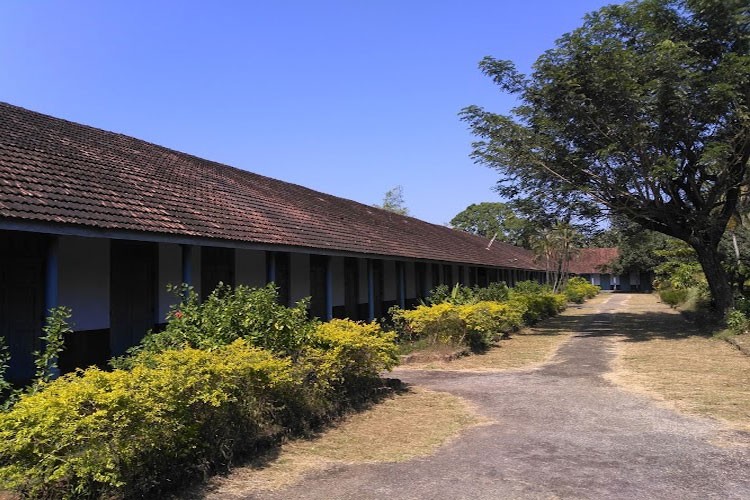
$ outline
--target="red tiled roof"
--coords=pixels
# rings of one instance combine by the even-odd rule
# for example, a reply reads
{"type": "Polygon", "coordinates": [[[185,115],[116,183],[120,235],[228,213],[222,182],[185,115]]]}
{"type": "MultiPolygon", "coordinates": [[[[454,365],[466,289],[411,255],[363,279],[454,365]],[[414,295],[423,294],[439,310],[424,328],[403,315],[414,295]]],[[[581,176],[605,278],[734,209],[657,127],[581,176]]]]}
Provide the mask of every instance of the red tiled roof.
{"type": "Polygon", "coordinates": [[[496,241],[488,251],[485,238],[386,211],[203,159],[120,134],[105,131],[34,112],[8,104],[0,103],[0,219],[44,222],[110,230],[138,231],[261,244],[282,245],[367,254],[529,269],[540,269],[527,250],[496,241]]]}
{"type": "Polygon", "coordinates": [[[577,274],[589,274],[602,273],[603,268],[615,260],[619,256],[619,252],[617,248],[581,248],[574,256],[570,263],[570,272],[577,274]]]}

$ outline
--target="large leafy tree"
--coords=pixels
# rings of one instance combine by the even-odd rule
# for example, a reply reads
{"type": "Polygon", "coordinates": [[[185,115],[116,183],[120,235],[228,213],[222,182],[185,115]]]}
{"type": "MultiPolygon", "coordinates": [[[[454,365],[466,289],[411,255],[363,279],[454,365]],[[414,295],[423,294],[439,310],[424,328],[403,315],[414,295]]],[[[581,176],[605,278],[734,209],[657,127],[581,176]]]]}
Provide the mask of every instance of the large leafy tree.
{"type": "Polygon", "coordinates": [[[563,37],[536,61],[532,75],[521,75],[510,62],[485,57],[479,67],[505,91],[516,94],[521,104],[505,117],[474,106],[464,109],[463,116],[480,140],[474,144],[473,158],[502,172],[498,190],[507,196],[536,196],[564,206],[592,206],[626,217],[644,227],[683,240],[693,248],[706,275],[716,308],[723,311],[732,305],[732,291],[718,247],[729,221],[735,212],[742,190],[748,183],[748,161],[750,154],[750,4],[745,0],[644,0],[609,6],[586,16],[583,26],[563,37]]]}
{"type": "Polygon", "coordinates": [[[483,202],[476,204],[472,204],[455,216],[450,222],[451,227],[482,236],[488,238],[496,237],[499,241],[504,241],[519,246],[529,248],[531,236],[535,233],[535,228],[532,222],[516,214],[512,207],[505,203],[499,202],[483,202]]]}

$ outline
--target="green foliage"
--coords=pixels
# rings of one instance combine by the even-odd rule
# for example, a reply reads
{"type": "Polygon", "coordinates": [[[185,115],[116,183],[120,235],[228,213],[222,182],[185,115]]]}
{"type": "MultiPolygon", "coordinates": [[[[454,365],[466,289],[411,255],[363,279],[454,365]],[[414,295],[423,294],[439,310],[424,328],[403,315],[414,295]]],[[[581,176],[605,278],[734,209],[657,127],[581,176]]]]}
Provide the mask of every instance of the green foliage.
{"type": "Polygon", "coordinates": [[[470,287],[456,283],[453,288],[451,288],[444,284],[439,285],[430,291],[427,300],[429,304],[435,305],[443,303],[450,303],[456,305],[472,303],[476,301],[475,290],[470,287]]]}
{"type": "Polygon", "coordinates": [[[590,284],[587,280],[581,277],[574,277],[569,279],[563,291],[568,300],[575,303],[582,303],[584,300],[592,298],[600,292],[600,287],[595,285],[590,284]]]}
{"type": "Polygon", "coordinates": [[[520,328],[523,324],[524,309],[516,304],[488,301],[482,301],[472,304],[458,306],[458,316],[464,322],[466,331],[464,342],[474,351],[480,351],[489,347],[491,343],[498,340],[503,336],[520,328]]]}
{"type": "Polygon", "coordinates": [[[464,109],[463,116],[479,140],[474,143],[473,158],[500,172],[498,191],[507,198],[537,198],[561,213],[605,208],[646,228],[683,240],[696,250],[717,308],[722,311],[731,306],[732,293],[718,247],[729,221],[737,211],[739,193],[750,184],[747,159],[750,154],[750,37],[746,36],[750,8],[747,1],[642,0],[607,6],[586,16],[583,26],[557,39],[556,45],[538,58],[530,75],[520,74],[511,62],[485,57],[479,68],[505,92],[517,94],[520,104],[505,117],[474,106],[464,109]]]}
{"type": "Polygon", "coordinates": [[[72,315],[71,309],[63,306],[58,306],[50,310],[43,328],[44,335],[40,337],[44,348],[42,352],[36,351],[33,353],[35,366],[36,367],[35,378],[32,391],[42,384],[49,382],[58,372],[58,357],[64,346],[64,335],[72,333],[72,330],[68,323],[68,321],[72,315]]]}
{"type": "Polygon", "coordinates": [[[458,345],[467,345],[475,350],[482,350],[504,335],[523,326],[557,314],[566,308],[567,300],[564,295],[552,293],[550,287],[533,281],[518,282],[511,290],[503,283],[494,284],[485,288],[470,288],[457,285],[448,293],[450,289],[445,286],[436,287],[430,297],[430,305],[424,304],[412,310],[393,309],[394,324],[401,340],[414,341],[424,341],[428,344],[439,343],[458,345]]]}
{"type": "Polygon", "coordinates": [[[356,386],[358,381],[376,379],[383,370],[389,370],[396,366],[398,360],[394,334],[385,332],[375,323],[366,324],[344,319],[335,319],[326,323],[322,323],[317,326],[304,353],[304,361],[313,367],[318,383],[329,389],[339,387],[356,386]]]}
{"type": "Polygon", "coordinates": [[[92,368],[51,381],[38,393],[23,395],[11,411],[0,415],[0,488],[17,490],[30,497],[93,497],[136,496],[185,476],[204,472],[213,465],[227,462],[233,453],[254,446],[273,426],[273,411],[285,403],[285,397],[296,393],[291,372],[291,363],[249,346],[243,339],[209,352],[190,348],[155,354],[148,364],[137,364],[131,371],[119,370],[105,372],[92,368]]]}
{"type": "MultiPolygon", "coordinates": [[[[243,338],[252,345],[266,349],[278,355],[296,357],[314,329],[316,323],[307,319],[308,299],[302,300],[291,308],[279,304],[277,290],[272,283],[261,288],[254,288],[240,285],[233,289],[226,285],[219,285],[203,303],[191,287],[176,287],[171,290],[183,298],[181,303],[172,307],[167,317],[167,326],[163,332],[147,334],[140,345],[129,350],[130,355],[141,353],[157,353],[169,349],[179,349],[187,347],[202,349],[211,349],[226,345],[239,338],[243,338]]],[[[126,367],[131,357],[114,361],[115,366],[126,367]]]]}
{"type": "Polygon", "coordinates": [[[491,283],[486,287],[474,287],[474,296],[477,301],[491,301],[500,302],[505,301],[509,298],[510,290],[505,282],[494,282],[496,283],[491,283]]]}
{"type": "Polygon", "coordinates": [[[535,230],[534,224],[528,220],[518,216],[509,204],[498,202],[484,202],[477,204],[472,204],[454,217],[450,222],[451,227],[491,239],[496,236],[499,241],[503,241],[521,247],[528,248],[531,235],[535,230]]]}
{"type": "Polygon", "coordinates": [[[6,380],[6,373],[9,367],[10,361],[10,354],[6,343],[4,337],[0,336],[0,402],[5,401],[10,395],[13,388],[12,384],[6,380]]]}
{"type": "Polygon", "coordinates": [[[750,317],[741,311],[736,309],[733,309],[728,312],[726,319],[727,328],[734,334],[742,334],[750,331],[750,317]]]}
{"type": "Polygon", "coordinates": [[[659,291],[659,295],[661,300],[672,307],[675,307],[685,302],[688,296],[688,289],[682,289],[666,288],[659,291]]]}
{"type": "Polygon", "coordinates": [[[374,205],[377,207],[401,215],[409,215],[409,212],[404,200],[403,191],[403,187],[399,185],[389,190],[385,193],[382,205],[374,205]]]}
{"type": "MultiPolygon", "coordinates": [[[[393,334],[383,332],[377,324],[363,324],[341,319],[324,324],[306,319],[305,302],[289,309],[275,303],[276,292],[273,287],[258,289],[221,287],[202,305],[191,290],[183,289],[185,300],[170,312],[169,323],[164,335],[154,333],[109,373],[94,367],[39,384],[35,391],[24,392],[10,410],[0,414],[0,490],[14,490],[27,497],[60,498],[114,498],[151,496],[184,480],[228,466],[235,456],[251,456],[259,447],[292,432],[303,432],[371,395],[382,371],[390,369],[398,362],[393,334]]],[[[64,311],[49,321],[48,337],[54,340],[56,332],[64,331],[64,311]]]]}
{"type": "Polygon", "coordinates": [[[34,378],[29,386],[24,388],[16,388],[4,378],[11,361],[9,352],[3,337],[0,337],[0,411],[10,410],[24,392],[33,393],[40,389],[58,374],[58,358],[64,347],[64,336],[72,332],[71,327],[68,322],[72,314],[70,308],[59,306],[58,307],[50,309],[43,328],[43,334],[40,338],[45,348],[41,351],[33,351],[34,362],[36,369],[34,378]]]}
{"type": "Polygon", "coordinates": [[[457,305],[445,301],[431,305],[421,305],[411,310],[397,310],[393,312],[397,325],[403,325],[404,330],[400,333],[402,338],[412,339],[427,338],[429,343],[435,343],[463,345],[466,334],[466,325],[459,315],[457,305]]]}
{"type": "Polygon", "coordinates": [[[504,282],[490,283],[487,287],[480,287],[478,286],[470,287],[456,283],[452,289],[446,285],[438,285],[429,292],[427,300],[428,304],[435,305],[447,302],[455,305],[470,304],[482,301],[500,301],[507,300],[509,296],[509,289],[504,282]]]}

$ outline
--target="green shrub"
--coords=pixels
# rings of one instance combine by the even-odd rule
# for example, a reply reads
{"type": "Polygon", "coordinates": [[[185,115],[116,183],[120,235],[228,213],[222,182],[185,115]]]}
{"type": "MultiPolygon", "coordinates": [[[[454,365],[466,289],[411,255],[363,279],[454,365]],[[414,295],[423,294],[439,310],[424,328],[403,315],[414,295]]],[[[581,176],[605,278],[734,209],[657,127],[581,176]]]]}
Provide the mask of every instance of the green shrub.
{"type": "Polygon", "coordinates": [[[564,310],[567,300],[563,295],[553,293],[549,287],[532,281],[519,282],[515,287],[511,289],[509,302],[516,305],[516,307],[524,309],[524,314],[523,318],[525,324],[533,324],[541,320],[555,315],[564,310]]]}
{"type": "Polygon", "coordinates": [[[40,337],[44,350],[32,352],[36,369],[34,378],[27,387],[15,387],[4,378],[11,361],[9,352],[3,338],[0,336],[0,410],[9,410],[24,392],[35,392],[47,382],[53,379],[58,374],[58,358],[64,347],[64,336],[72,332],[69,320],[72,314],[71,309],[63,306],[59,306],[49,310],[43,329],[44,334],[40,337]]]}
{"type": "Polygon", "coordinates": [[[509,297],[510,290],[505,282],[498,282],[494,283],[490,283],[487,287],[473,287],[474,295],[477,302],[488,301],[501,302],[506,301],[509,297]]]}
{"type": "Polygon", "coordinates": [[[667,288],[659,291],[659,294],[661,301],[673,307],[683,303],[687,299],[688,295],[688,290],[682,289],[667,288]]]}
{"type": "Polygon", "coordinates": [[[476,302],[475,289],[457,283],[452,289],[446,285],[439,285],[432,290],[430,292],[427,299],[427,304],[434,305],[445,303],[449,303],[458,305],[476,302]]]}
{"type": "Polygon", "coordinates": [[[728,312],[726,319],[727,328],[734,334],[740,334],[748,332],[750,329],[750,318],[742,311],[735,308],[728,312]]]}
{"type": "Polygon", "coordinates": [[[484,301],[476,303],[458,306],[459,317],[463,320],[466,326],[466,343],[474,350],[483,350],[505,335],[520,328],[523,324],[523,317],[525,310],[517,305],[507,303],[488,301],[484,301]]]}
{"type": "Polygon", "coordinates": [[[575,303],[581,303],[588,299],[592,298],[600,292],[600,287],[589,283],[585,278],[579,277],[574,277],[569,279],[563,291],[568,300],[575,303]]]}
{"type": "Polygon", "coordinates": [[[457,306],[448,302],[442,302],[430,306],[421,305],[411,310],[397,310],[395,318],[396,322],[403,325],[403,334],[410,339],[427,339],[429,343],[438,343],[460,345],[464,344],[466,333],[466,325],[459,315],[457,306]]]}
{"type": "Polygon", "coordinates": [[[482,350],[501,337],[523,325],[523,318],[526,312],[526,305],[522,302],[501,302],[484,301],[476,303],[459,305],[446,302],[430,306],[420,306],[412,310],[396,310],[396,323],[403,325],[403,332],[409,340],[426,339],[430,345],[436,343],[468,346],[475,350],[482,350]]]}
{"type": "Polygon", "coordinates": [[[31,497],[89,497],[136,496],[229,461],[234,453],[249,449],[276,430],[273,425],[274,411],[285,403],[286,394],[296,394],[291,372],[291,362],[250,346],[242,339],[210,352],[188,348],[178,351],[167,351],[150,356],[148,363],[138,364],[131,370],[104,372],[94,368],[67,375],[44,385],[43,390],[22,396],[11,411],[0,414],[0,489],[13,489],[31,497]]]}
{"type": "MultiPolygon", "coordinates": [[[[184,289],[186,299],[171,311],[165,333],[149,335],[141,346],[112,365],[120,366],[109,373],[92,367],[54,380],[42,379],[34,391],[21,395],[14,407],[0,415],[0,490],[14,490],[25,496],[51,498],[117,498],[153,495],[189,477],[205,474],[228,465],[237,454],[247,456],[286,433],[305,431],[356,403],[371,397],[382,370],[391,369],[397,362],[394,334],[384,333],[378,325],[339,320],[324,324],[307,319],[305,302],[289,309],[277,304],[275,288],[220,287],[201,305],[192,290],[184,289]]],[[[51,366],[54,356],[38,366],[51,366]]]]}
{"type": "Polygon", "coordinates": [[[361,386],[379,378],[379,374],[384,370],[391,370],[398,362],[397,349],[395,341],[395,334],[383,331],[377,323],[360,323],[345,319],[335,319],[325,323],[319,324],[312,335],[308,346],[305,350],[302,360],[314,374],[318,389],[326,391],[328,399],[336,399],[342,396],[346,397],[361,386]]]}
{"type": "MultiPolygon", "coordinates": [[[[172,307],[168,315],[166,328],[163,332],[147,334],[141,344],[128,351],[131,356],[140,353],[156,353],[171,349],[179,349],[189,347],[201,349],[211,349],[228,344],[239,338],[245,339],[251,345],[266,349],[278,355],[297,357],[318,323],[307,319],[308,300],[302,300],[291,308],[279,304],[277,290],[273,283],[261,288],[254,288],[240,285],[233,289],[226,285],[220,285],[202,304],[192,287],[182,287],[173,289],[183,297],[180,304],[172,307]]],[[[126,357],[115,361],[114,365],[121,368],[127,367],[131,357],[126,357]]]]}

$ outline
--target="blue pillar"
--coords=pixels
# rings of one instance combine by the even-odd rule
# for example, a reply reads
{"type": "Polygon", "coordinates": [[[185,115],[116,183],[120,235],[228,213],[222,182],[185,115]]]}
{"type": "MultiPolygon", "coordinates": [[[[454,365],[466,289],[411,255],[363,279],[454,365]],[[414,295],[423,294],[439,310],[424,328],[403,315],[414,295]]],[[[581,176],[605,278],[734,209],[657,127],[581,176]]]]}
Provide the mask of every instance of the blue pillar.
{"type": "Polygon", "coordinates": [[[368,321],[373,321],[375,316],[374,291],[374,272],[372,259],[367,259],[367,283],[368,305],[368,321]]]}
{"type": "Polygon", "coordinates": [[[193,249],[192,245],[183,244],[181,245],[182,255],[182,283],[188,285],[192,285],[192,259],[193,249]]]}
{"type": "MultiPolygon", "coordinates": [[[[47,248],[45,267],[45,287],[44,302],[45,324],[46,322],[46,316],[49,315],[50,310],[58,306],[59,263],[59,236],[51,236],[47,248]]],[[[55,378],[59,376],[59,368],[54,368],[51,372],[52,377],[55,378]]],[[[46,347],[42,345],[42,350],[46,347]]]]}
{"type": "Polygon", "coordinates": [[[405,297],[406,293],[405,272],[405,264],[402,262],[397,262],[397,275],[399,291],[399,306],[401,309],[405,309],[405,303],[406,299],[405,297]]]}
{"type": "Polygon", "coordinates": [[[276,255],[274,251],[267,251],[266,254],[266,283],[276,282],[276,263],[275,259],[276,255]]]}
{"type": "Polygon", "coordinates": [[[325,261],[325,287],[326,291],[325,306],[325,316],[327,321],[333,319],[333,277],[332,258],[328,256],[325,261]]]}

